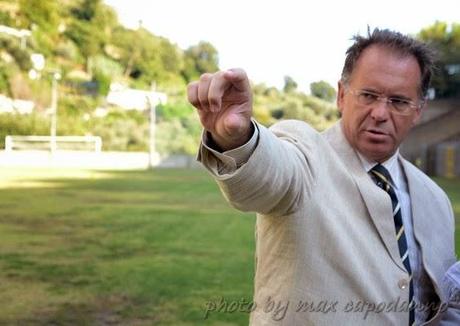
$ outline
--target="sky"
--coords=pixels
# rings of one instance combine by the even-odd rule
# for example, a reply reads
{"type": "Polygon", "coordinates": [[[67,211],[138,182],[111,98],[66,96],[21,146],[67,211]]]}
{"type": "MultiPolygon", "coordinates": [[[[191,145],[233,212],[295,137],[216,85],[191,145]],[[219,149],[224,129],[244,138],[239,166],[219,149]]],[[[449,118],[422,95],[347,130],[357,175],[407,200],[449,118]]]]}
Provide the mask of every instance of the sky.
{"type": "Polygon", "coordinates": [[[130,28],[136,28],[142,21],[142,26],[156,35],[163,36],[184,49],[203,40],[212,43],[218,51],[220,69],[226,69],[236,67],[243,68],[253,82],[260,83],[281,88],[284,83],[284,76],[289,75],[298,83],[300,89],[308,92],[310,83],[315,81],[324,80],[336,87],[341,72],[346,50],[351,44],[352,35],[367,33],[367,26],[391,29],[413,35],[436,21],[456,22],[460,24],[460,2],[456,0],[419,1],[395,0],[378,1],[366,0],[309,0],[226,0],[105,0],[106,4],[114,7],[122,24],[130,28]]]}

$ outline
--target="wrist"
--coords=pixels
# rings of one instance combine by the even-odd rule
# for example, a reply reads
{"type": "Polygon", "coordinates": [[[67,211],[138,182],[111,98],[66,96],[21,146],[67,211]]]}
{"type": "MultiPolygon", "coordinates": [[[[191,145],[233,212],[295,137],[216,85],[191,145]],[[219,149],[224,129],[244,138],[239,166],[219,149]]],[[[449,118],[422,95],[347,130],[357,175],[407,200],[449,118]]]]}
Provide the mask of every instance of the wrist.
{"type": "Polygon", "coordinates": [[[209,136],[210,143],[214,149],[220,152],[224,152],[230,150],[240,147],[247,143],[251,138],[254,133],[254,123],[250,122],[249,126],[238,138],[222,137],[209,131],[210,138],[209,136]]]}

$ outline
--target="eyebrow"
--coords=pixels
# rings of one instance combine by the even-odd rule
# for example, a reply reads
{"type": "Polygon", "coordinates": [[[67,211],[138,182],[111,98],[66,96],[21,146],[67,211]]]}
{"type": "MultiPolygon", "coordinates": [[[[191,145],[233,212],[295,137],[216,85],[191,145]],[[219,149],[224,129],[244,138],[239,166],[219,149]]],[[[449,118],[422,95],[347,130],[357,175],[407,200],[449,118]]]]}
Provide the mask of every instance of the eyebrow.
{"type": "MultiPolygon", "coordinates": [[[[411,98],[404,95],[398,94],[391,94],[389,95],[385,95],[389,98],[395,98],[405,100],[412,102],[414,101],[411,98]]],[[[380,92],[374,89],[370,88],[364,88],[360,90],[376,94],[382,94],[382,92],[380,92]]]]}
{"type": "Polygon", "coordinates": [[[395,98],[405,100],[411,102],[412,102],[414,101],[410,98],[406,96],[397,94],[395,95],[390,95],[389,98],[395,98]]]}

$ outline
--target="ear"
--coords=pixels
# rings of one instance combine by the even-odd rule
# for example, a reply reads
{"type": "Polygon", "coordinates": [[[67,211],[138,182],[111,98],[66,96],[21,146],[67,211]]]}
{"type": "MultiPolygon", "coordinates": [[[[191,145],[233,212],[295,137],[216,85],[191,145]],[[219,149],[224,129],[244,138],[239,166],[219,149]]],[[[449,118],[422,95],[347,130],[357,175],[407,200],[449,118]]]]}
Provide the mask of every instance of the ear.
{"type": "Polygon", "coordinates": [[[341,81],[338,82],[338,87],[337,102],[337,106],[339,110],[340,113],[343,113],[344,103],[345,91],[345,87],[341,81]]]}
{"type": "Polygon", "coordinates": [[[412,118],[412,125],[414,126],[420,121],[422,113],[427,107],[427,101],[425,100],[420,108],[416,109],[414,116],[412,118]]]}

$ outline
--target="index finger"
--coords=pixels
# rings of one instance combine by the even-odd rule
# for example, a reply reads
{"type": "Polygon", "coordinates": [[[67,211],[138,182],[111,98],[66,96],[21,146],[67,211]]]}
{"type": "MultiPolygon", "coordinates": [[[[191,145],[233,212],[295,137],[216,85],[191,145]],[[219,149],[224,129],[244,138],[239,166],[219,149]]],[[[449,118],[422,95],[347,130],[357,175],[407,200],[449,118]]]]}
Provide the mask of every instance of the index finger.
{"type": "Polygon", "coordinates": [[[208,99],[211,109],[218,111],[220,108],[222,102],[222,98],[224,94],[228,89],[232,87],[232,82],[228,80],[228,79],[224,77],[226,72],[216,72],[211,82],[209,88],[208,99]]]}
{"type": "Polygon", "coordinates": [[[250,84],[246,73],[243,69],[237,68],[231,68],[224,72],[224,77],[229,81],[230,81],[235,88],[240,91],[249,91],[250,89],[250,84]]]}

